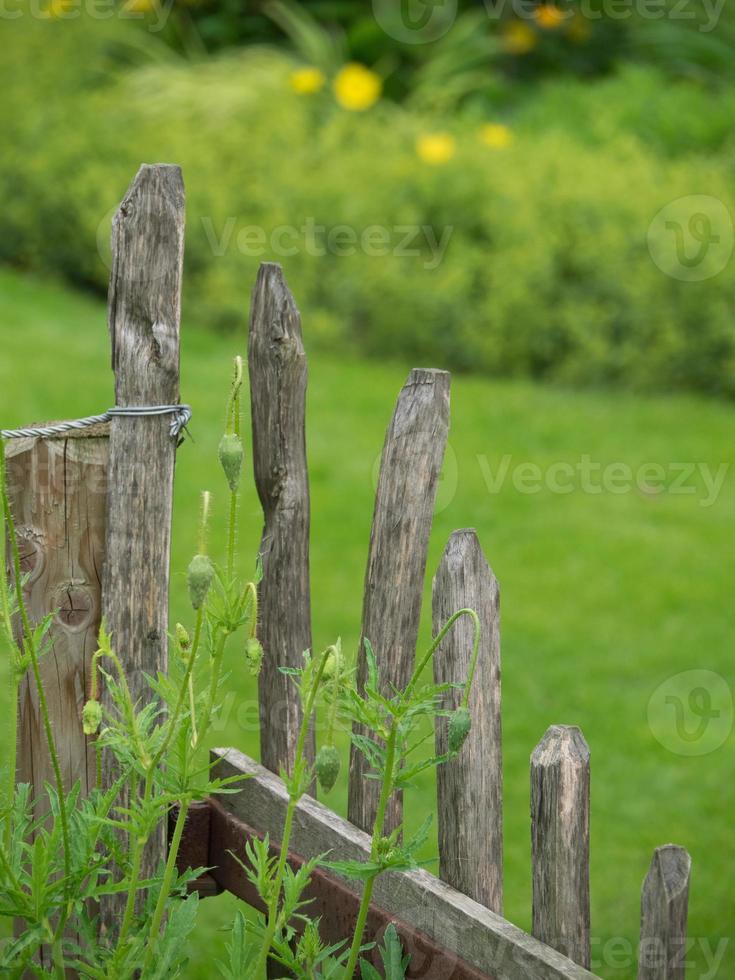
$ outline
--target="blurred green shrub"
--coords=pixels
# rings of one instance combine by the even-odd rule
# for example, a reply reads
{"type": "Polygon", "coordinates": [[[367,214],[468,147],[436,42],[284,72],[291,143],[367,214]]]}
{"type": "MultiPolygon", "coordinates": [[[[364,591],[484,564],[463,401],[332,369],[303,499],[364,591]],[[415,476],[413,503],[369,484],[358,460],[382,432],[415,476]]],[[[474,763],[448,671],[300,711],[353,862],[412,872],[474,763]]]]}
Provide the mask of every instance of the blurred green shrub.
{"type": "Polygon", "coordinates": [[[732,208],[733,142],[724,122],[732,99],[687,87],[687,118],[676,125],[678,94],[653,71],[635,70],[588,88],[550,85],[513,122],[471,113],[447,115],[442,122],[383,100],[363,112],[347,112],[336,104],[327,77],[321,90],[299,95],[292,87],[295,63],[280,53],[255,49],[195,65],[137,50],[137,67],[122,72],[111,65],[130,61],[120,29],[112,40],[97,26],[71,21],[14,25],[14,42],[0,66],[0,125],[7,136],[0,149],[0,258],[104,290],[108,273],[105,259],[111,214],[141,160],[180,162],[188,188],[185,316],[222,328],[243,328],[251,283],[260,260],[280,260],[302,308],[308,341],[382,356],[403,355],[444,367],[534,377],[576,384],[620,384],[645,389],[688,389],[735,397],[735,285],[732,260],[721,274],[704,282],[683,282],[663,274],[648,255],[647,230],[653,218],[669,201],[692,194],[709,194],[732,208]],[[19,69],[38,53],[38,69],[32,78],[19,69]]]}

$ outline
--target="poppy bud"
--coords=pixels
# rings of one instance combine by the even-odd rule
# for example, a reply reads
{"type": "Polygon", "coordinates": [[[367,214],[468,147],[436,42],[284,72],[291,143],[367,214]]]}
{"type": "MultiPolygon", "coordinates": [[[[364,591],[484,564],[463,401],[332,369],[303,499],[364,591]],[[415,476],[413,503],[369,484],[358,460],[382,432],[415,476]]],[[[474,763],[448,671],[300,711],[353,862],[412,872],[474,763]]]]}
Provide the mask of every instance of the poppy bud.
{"type": "Polygon", "coordinates": [[[214,569],[211,561],[207,555],[196,554],[188,567],[188,584],[190,599],[193,607],[196,611],[202,606],[214,578],[214,569]]]}
{"type": "Polygon", "coordinates": [[[225,434],[220,441],[218,453],[221,464],[231,491],[234,492],[238,489],[244,456],[243,444],[239,436],[232,434],[225,434]]]}
{"type": "Polygon", "coordinates": [[[181,623],[177,623],[175,629],[175,635],[178,646],[182,653],[186,654],[190,647],[190,639],[189,634],[185,627],[181,623]]]}
{"type": "Polygon", "coordinates": [[[455,754],[459,752],[467,738],[471,729],[471,718],[468,708],[461,706],[454,711],[449,720],[448,733],[448,748],[450,753],[455,754]]]}
{"type": "Polygon", "coordinates": [[[84,706],[82,715],[83,731],[85,735],[93,735],[97,733],[102,720],[102,706],[96,699],[90,699],[84,706]]]}
{"type": "Polygon", "coordinates": [[[253,676],[257,676],[260,672],[264,654],[263,648],[259,640],[254,637],[249,637],[246,642],[245,651],[245,658],[250,672],[253,676]]]}
{"type": "Polygon", "coordinates": [[[325,745],[320,748],[316,758],[316,762],[315,766],[317,778],[320,785],[325,792],[329,792],[335,784],[339,774],[340,768],[340,757],[337,748],[332,745],[325,745]]]}

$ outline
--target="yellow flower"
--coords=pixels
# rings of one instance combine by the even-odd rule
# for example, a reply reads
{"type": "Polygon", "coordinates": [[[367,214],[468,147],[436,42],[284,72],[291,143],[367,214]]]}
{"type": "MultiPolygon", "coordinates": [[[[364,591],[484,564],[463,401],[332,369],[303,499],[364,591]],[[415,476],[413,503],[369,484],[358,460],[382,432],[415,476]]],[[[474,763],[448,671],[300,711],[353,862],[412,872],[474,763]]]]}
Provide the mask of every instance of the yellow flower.
{"type": "Polygon", "coordinates": [[[342,67],[335,78],[333,85],[335,96],[338,102],[343,108],[353,111],[363,111],[371,107],[380,97],[382,89],[382,82],[379,76],[362,65],[355,63],[349,63],[342,67]]]}
{"type": "Polygon", "coordinates": [[[315,67],[303,67],[292,72],[290,76],[290,82],[292,90],[299,94],[311,94],[321,90],[325,82],[325,77],[322,71],[315,67]]]}
{"type": "Polygon", "coordinates": [[[479,136],[482,142],[493,149],[502,149],[510,145],[513,140],[513,135],[509,127],[503,124],[494,123],[490,123],[482,126],[479,131],[479,136]]]}
{"type": "Polygon", "coordinates": [[[434,165],[443,164],[450,160],[455,154],[456,146],[454,138],[446,133],[425,134],[417,140],[416,149],[419,156],[424,162],[434,165]]]}
{"type": "Polygon", "coordinates": [[[155,0],[126,0],[125,8],[127,11],[139,13],[148,13],[154,11],[156,8],[156,4],[155,0]]]}
{"type": "Polygon", "coordinates": [[[526,23],[519,20],[511,23],[505,28],[502,41],[503,47],[507,53],[520,55],[525,54],[531,51],[537,45],[537,33],[526,23]]]}
{"type": "Polygon", "coordinates": [[[535,13],[535,18],[540,27],[546,30],[554,30],[561,26],[566,19],[567,15],[552,3],[545,3],[536,8],[535,13]]]}

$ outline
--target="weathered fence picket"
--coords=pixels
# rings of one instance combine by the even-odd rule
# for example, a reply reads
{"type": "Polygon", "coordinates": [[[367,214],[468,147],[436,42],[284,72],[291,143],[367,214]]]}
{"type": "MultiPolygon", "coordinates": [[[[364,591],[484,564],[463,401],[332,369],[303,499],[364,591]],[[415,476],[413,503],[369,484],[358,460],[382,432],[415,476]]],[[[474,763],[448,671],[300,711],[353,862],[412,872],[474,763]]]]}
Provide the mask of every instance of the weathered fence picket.
{"type": "MultiPolygon", "coordinates": [[[[500,659],[500,594],[497,581],[485,558],[475,530],[455,530],[448,542],[433,582],[433,627],[435,636],[455,611],[470,607],[478,613],[482,628],[479,658],[470,700],[472,729],[459,757],[450,764],[437,769],[437,798],[440,877],[459,891],[495,912],[502,914],[503,898],[503,810],[500,659]]],[[[462,684],[467,677],[473,644],[473,623],[467,618],[459,619],[434,655],[434,676],[436,683],[462,684]]],[[[436,749],[438,756],[446,752],[447,718],[438,718],[436,728],[436,749]]],[[[447,699],[447,707],[456,708],[461,698],[461,691],[454,691],[447,699]]]]}
{"type": "MultiPolygon", "coordinates": [[[[123,657],[133,700],[151,697],[145,676],[166,670],[168,651],[168,603],[170,550],[176,441],[172,439],[170,415],[113,418],[111,425],[106,557],[103,584],[103,614],[116,648],[123,657]]],[[[180,168],[173,166],[141,166],[113,220],[111,271],[108,310],[116,400],[118,407],[178,405],[181,290],[184,241],[184,189],[180,168]]],[[[166,852],[165,827],[144,854],[142,873],[149,876],[166,852]]],[[[104,914],[113,918],[122,898],[110,903],[104,914]]]]}
{"type": "MultiPolygon", "coordinates": [[[[460,607],[474,607],[482,623],[480,658],[471,700],[473,729],[459,757],[437,773],[440,879],[422,871],[387,874],[376,881],[366,941],[394,920],[412,961],[409,975],[454,980],[596,980],[590,971],[589,850],[589,749],[579,728],[553,725],[531,757],[533,936],[502,919],[503,883],[499,588],[473,530],[451,535],[433,582],[433,620],[435,631],[460,607]]],[[[172,490],[175,455],[170,416],[122,418],[83,435],[19,440],[7,450],[9,485],[28,579],[27,594],[35,623],[54,608],[53,651],[44,665],[53,724],[64,741],[64,779],[90,785],[93,765],[80,720],[100,615],[104,613],[136,696],[149,696],[143,674],[165,668],[172,490]]],[[[217,774],[249,776],[238,793],[193,806],[179,859],[185,866],[213,868],[196,886],[204,896],[224,887],[250,901],[253,889],[240,863],[248,837],[280,839],[287,802],[286,786],[273,771],[291,762],[301,713],[297,692],[277,668],[300,665],[302,652],[311,647],[309,568],[309,492],[305,439],[306,362],[298,310],[278,265],[264,264],[257,278],[250,320],[249,360],[255,478],[265,517],[258,631],[267,656],[260,682],[261,765],[233,749],[214,750],[217,774]]],[[[371,640],[386,690],[405,687],[413,670],[433,509],[449,424],[449,374],[417,368],[401,390],[384,443],[364,589],[357,683],[365,684],[364,638],[371,640]]],[[[109,315],[118,406],[179,404],[179,332],[184,216],[183,185],[178,167],[142,167],[114,219],[109,315]]],[[[682,980],[691,861],[686,851],[671,844],[656,851],[643,888],[639,980],[682,980]]],[[[377,783],[365,780],[365,762],[352,748],[347,821],[307,795],[295,811],[292,865],[328,851],[332,860],[367,859],[377,783]]],[[[339,940],[350,932],[362,887],[319,868],[311,886],[327,940],[339,940]]],[[[31,687],[22,692],[19,773],[39,790],[49,768],[31,687]]],[[[436,682],[460,683],[465,680],[472,643],[470,622],[461,619],[443,641],[433,663],[436,682]]],[[[401,820],[402,801],[395,798],[387,822],[391,829],[401,820]]],[[[163,837],[146,857],[146,869],[165,851],[163,837]]],[[[445,720],[435,730],[439,753],[446,744],[445,720]]],[[[103,913],[112,925],[114,904],[103,913]]]]}
{"type": "MultiPolygon", "coordinates": [[[[421,609],[429,540],[436,493],[448,433],[450,375],[442,371],[414,369],[400,393],[384,443],[373,520],[365,581],[360,646],[358,653],[358,686],[361,690],[366,680],[367,665],[363,640],[369,640],[376,655],[384,691],[406,688],[413,669],[421,609]]],[[[365,831],[372,826],[379,796],[379,787],[375,780],[365,780],[366,765],[363,755],[353,746],[351,751],[348,814],[351,822],[365,831]]],[[[388,810],[386,826],[389,831],[401,823],[402,805],[400,794],[396,794],[388,810]]]]}
{"type": "MultiPolygon", "coordinates": [[[[259,614],[258,635],[266,653],[259,683],[260,706],[261,760],[273,772],[292,764],[302,715],[300,702],[291,695],[291,680],[280,672],[279,667],[301,667],[303,651],[312,649],[309,556],[310,503],[305,438],[306,359],[302,339],[300,315],[279,265],[264,263],[260,268],[252,299],[249,338],[249,355],[254,475],[265,519],[260,551],[264,576],[259,587],[259,614]]],[[[306,755],[313,758],[314,740],[312,732],[306,755]]]]}
{"type": "Polygon", "coordinates": [[[531,767],[532,871],[533,883],[533,935],[562,952],[575,962],[590,968],[589,831],[589,805],[590,787],[589,748],[580,730],[572,726],[552,725],[532,754],[531,767]]]}
{"type": "Polygon", "coordinates": [[[691,869],[691,857],[684,848],[670,844],[656,849],[642,889],[638,980],[684,980],[685,974],[686,946],[688,911],[688,898],[691,869]]]}

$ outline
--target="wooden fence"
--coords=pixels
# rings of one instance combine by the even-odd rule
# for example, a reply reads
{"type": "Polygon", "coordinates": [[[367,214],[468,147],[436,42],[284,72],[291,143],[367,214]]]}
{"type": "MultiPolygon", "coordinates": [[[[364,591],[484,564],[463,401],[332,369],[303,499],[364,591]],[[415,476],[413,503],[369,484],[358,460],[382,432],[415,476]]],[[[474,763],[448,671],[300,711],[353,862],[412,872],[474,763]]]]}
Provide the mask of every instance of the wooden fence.
{"type": "MultiPolygon", "coordinates": [[[[437,772],[439,877],[420,871],[386,874],[376,882],[367,940],[394,921],[412,959],[410,975],[431,978],[491,977],[497,980],[554,980],[591,978],[589,881],[590,751],[579,728],[553,724],[533,751],[530,766],[533,904],[531,936],[504,919],[499,587],[474,530],[452,533],[433,580],[434,629],[462,606],[476,609],[483,625],[479,670],[471,701],[473,729],[459,759],[437,772]]],[[[174,455],[166,417],[120,417],[82,437],[32,438],[11,442],[8,452],[9,489],[22,543],[29,601],[36,619],[56,608],[52,653],[43,664],[54,726],[63,740],[64,779],[89,778],[91,753],[80,728],[88,668],[103,611],[128,659],[135,695],[145,691],[143,673],[165,669],[169,556],[174,455]]],[[[309,491],[305,433],[306,364],[299,313],[278,265],[263,264],[254,289],[250,319],[249,360],[255,478],[264,513],[259,633],[267,655],[259,686],[261,764],[232,749],[215,749],[215,765],[222,775],[249,774],[239,793],[195,807],[181,855],[213,869],[197,885],[204,895],[226,888],[250,902],[257,900],[231,850],[242,857],[247,836],[280,838],[288,795],[277,771],[292,760],[300,717],[298,698],[277,666],[296,666],[311,643],[309,576],[309,491]]],[[[361,631],[375,647],[385,685],[405,686],[413,669],[434,504],[449,426],[450,376],[444,371],[413,370],[400,392],[384,443],[367,561],[361,631]]],[[[109,316],[118,404],[171,404],[179,401],[179,323],[184,214],[183,184],[177,167],[145,166],[135,178],[114,220],[109,316]]],[[[686,924],[690,859],[685,850],[668,844],[656,850],[642,891],[640,980],[681,980],[686,924]]],[[[290,859],[294,865],[328,850],[332,860],[366,858],[376,798],[359,754],[350,759],[348,821],[309,796],[298,807],[290,859]]],[[[320,869],[310,891],[327,939],[344,938],[353,923],[361,886],[320,869]]],[[[48,774],[34,691],[29,684],[22,693],[19,776],[40,791],[48,774]]],[[[456,682],[465,677],[472,638],[460,621],[435,658],[435,680],[456,682]]],[[[437,752],[446,746],[445,718],[436,729],[437,752]]],[[[404,801],[396,796],[388,819],[399,822],[404,801]]],[[[365,662],[359,655],[358,682],[365,681],[365,662]]]]}

